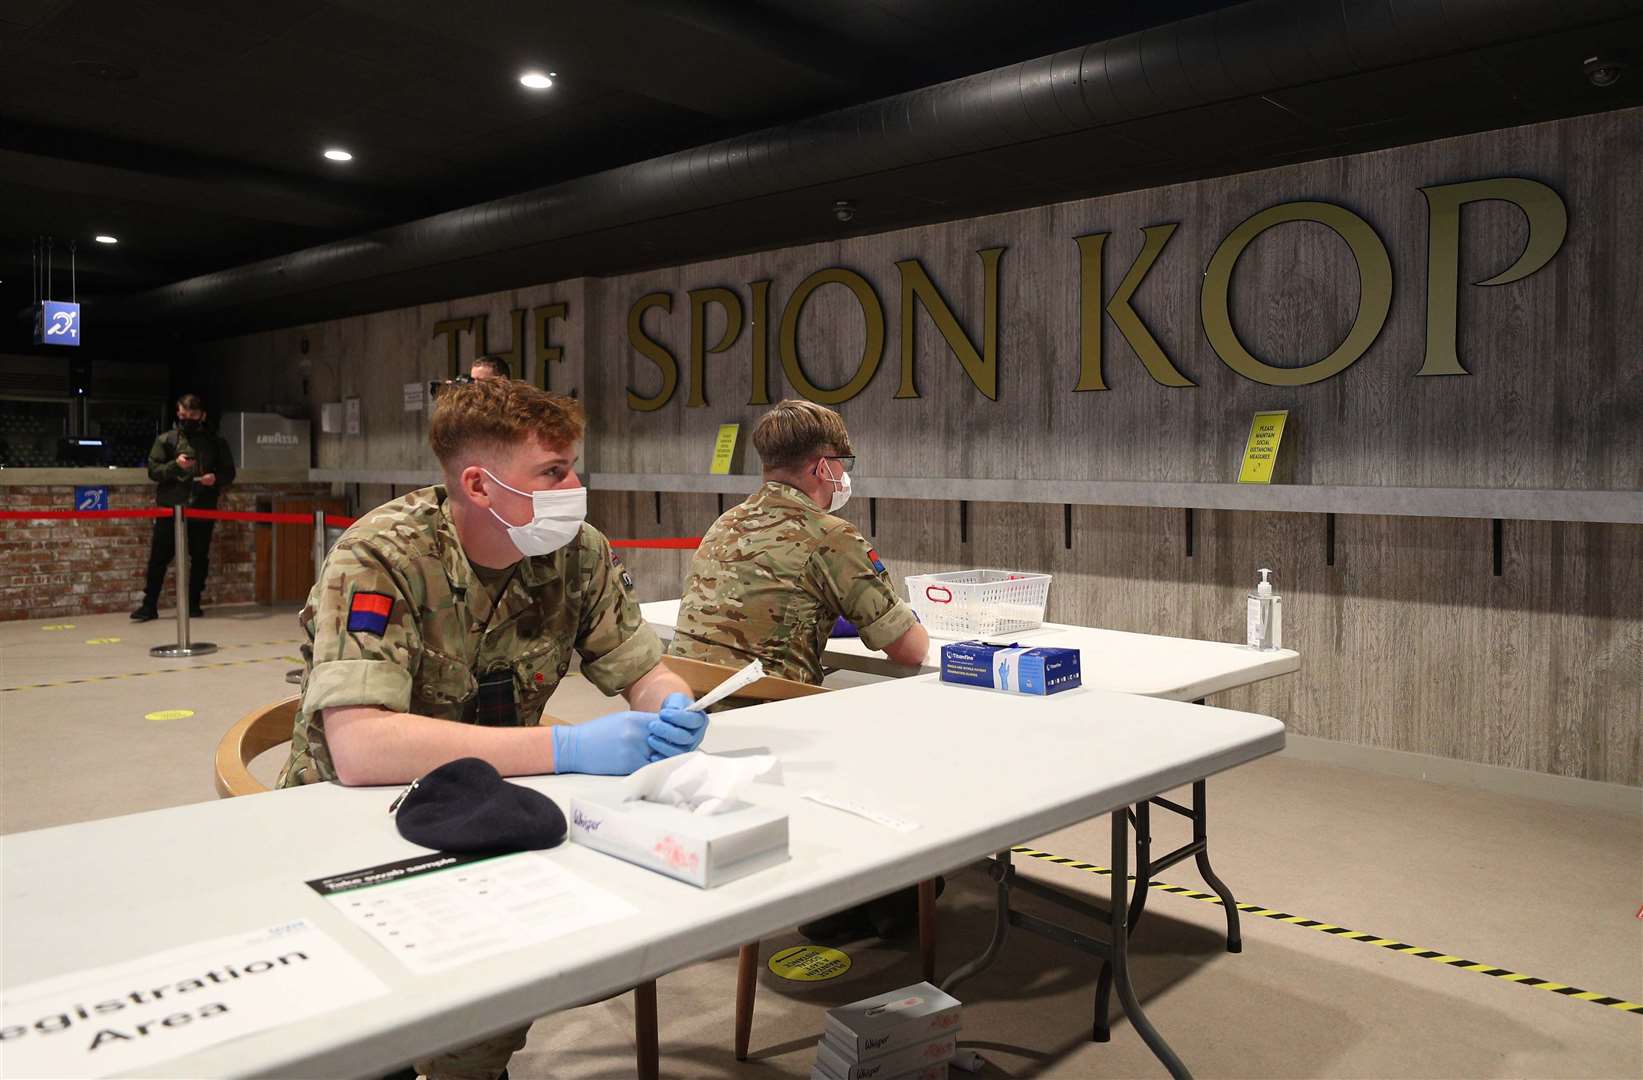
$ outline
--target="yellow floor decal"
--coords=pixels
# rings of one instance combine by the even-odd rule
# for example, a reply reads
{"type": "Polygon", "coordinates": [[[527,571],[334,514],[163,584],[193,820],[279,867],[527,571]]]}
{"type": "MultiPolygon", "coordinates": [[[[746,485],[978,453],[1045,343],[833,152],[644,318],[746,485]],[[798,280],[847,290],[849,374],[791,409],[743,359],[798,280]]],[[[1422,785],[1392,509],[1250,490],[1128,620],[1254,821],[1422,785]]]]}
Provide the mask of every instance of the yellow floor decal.
{"type": "Polygon", "coordinates": [[[851,963],[849,956],[840,950],[816,945],[801,945],[784,949],[772,955],[767,964],[770,971],[777,976],[790,981],[809,982],[826,981],[842,975],[849,970],[851,963]]]}

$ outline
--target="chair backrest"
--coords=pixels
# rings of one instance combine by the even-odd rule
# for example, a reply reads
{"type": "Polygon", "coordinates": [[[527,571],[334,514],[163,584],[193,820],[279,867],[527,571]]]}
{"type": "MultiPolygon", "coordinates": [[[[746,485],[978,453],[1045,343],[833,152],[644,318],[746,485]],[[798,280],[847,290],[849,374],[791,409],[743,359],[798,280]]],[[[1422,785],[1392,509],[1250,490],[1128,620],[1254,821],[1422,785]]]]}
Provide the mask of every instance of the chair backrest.
{"type": "MultiPolygon", "coordinates": [[[[670,655],[663,657],[663,663],[686,683],[694,695],[700,697],[736,673],[736,668],[670,655]]],[[[732,696],[731,701],[769,701],[786,700],[828,692],[828,688],[773,676],[766,676],[746,686],[732,696]]]]}
{"type": "Polygon", "coordinates": [[[293,696],[252,711],[239,720],[220,740],[215,757],[215,784],[219,797],[226,798],[263,792],[270,790],[253,776],[248,769],[249,763],[262,753],[290,740],[300,700],[300,696],[293,696]]]}

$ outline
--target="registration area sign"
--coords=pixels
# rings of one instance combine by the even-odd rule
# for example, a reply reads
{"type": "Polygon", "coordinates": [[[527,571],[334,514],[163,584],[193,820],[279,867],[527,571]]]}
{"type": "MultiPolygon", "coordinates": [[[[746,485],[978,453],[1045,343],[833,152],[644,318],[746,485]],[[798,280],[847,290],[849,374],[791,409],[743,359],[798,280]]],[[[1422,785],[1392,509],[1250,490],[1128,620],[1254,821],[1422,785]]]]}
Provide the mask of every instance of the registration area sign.
{"type": "Polygon", "coordinates": [[[8,1077],[103,1077],[153,1066],[255,1032],[330,1012],[387,993],[386,985],[333,938],[299,918],[288,923],[184,946],[121,964],[84,971],[6,990],[0,1001],[0,1070],[8,1077]]]}

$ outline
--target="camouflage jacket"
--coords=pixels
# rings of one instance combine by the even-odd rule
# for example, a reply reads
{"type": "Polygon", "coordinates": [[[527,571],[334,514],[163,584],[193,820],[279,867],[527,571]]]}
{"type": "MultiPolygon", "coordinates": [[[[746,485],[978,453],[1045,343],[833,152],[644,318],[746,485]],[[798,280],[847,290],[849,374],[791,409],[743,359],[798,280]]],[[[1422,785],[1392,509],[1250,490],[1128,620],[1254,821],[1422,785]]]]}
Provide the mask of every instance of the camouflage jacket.
{"type": "Polygon", "coordinates": [[[511,670],[518,724],[537,725],[544,705],[568,669],[573,647],[581,657],[581,673],[608,696],[619,693],[652,669],[661,659],[661,643],[641,619],[628,576],[603,534],[585,523],[574,543],[549,555],[522,559],[498,602],[476,576],[459,542],[442,485],[413,491],[372,511],[346,531],[331,552],[299,618],[307,637],[301,705],[280,787],[336,778],[323,727],[323,708],[368,704],[459,722],[476,723],[477,676],[511,670]]]}
{"type": "Polygon", "coordinates": [[[882,651],[917,623],[911,608],[900,600],[881,561],[857,529],[847,520],[822,511],[798,490],[778,482],[767,482],[744,502],[723,514],[708,531],[692,562],[669,653],[737,667],[758,657],[768,673],[817,685],[822,681],[821,656],[837,615],[856,623],[865,645],[882,651]]]}

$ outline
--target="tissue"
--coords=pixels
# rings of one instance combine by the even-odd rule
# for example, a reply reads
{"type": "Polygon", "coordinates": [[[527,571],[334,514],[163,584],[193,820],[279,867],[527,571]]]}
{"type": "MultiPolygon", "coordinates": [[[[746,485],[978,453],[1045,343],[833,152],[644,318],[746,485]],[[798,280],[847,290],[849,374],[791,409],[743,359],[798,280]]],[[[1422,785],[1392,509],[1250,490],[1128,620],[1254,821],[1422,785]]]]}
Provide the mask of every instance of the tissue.
{"type": "Polygon", "coordinates": [[[658,761],[629,775],[624,785],[622,802],[639,800],[674,806],[699,815],[719,814],[735,808],[747,786],[772,771],[777,762],[776,756],[717,757],[697,750],[658,761]]]}

